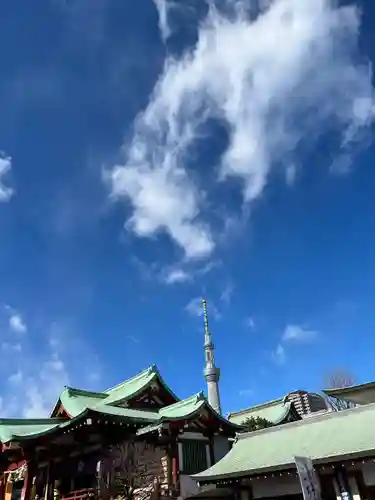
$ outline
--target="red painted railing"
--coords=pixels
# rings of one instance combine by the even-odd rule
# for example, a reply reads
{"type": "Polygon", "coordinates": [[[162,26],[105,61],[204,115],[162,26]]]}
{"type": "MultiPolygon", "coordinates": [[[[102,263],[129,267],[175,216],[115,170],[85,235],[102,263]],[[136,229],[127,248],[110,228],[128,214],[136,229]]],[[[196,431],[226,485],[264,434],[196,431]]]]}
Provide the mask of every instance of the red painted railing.
{"type": "Polygon", "coordinates": [[[62,496],[63,500],[84,500],[94,496],[95,492],[95,488],[86,488],[84,489],[71,491],[66,495],[62,496]]]}

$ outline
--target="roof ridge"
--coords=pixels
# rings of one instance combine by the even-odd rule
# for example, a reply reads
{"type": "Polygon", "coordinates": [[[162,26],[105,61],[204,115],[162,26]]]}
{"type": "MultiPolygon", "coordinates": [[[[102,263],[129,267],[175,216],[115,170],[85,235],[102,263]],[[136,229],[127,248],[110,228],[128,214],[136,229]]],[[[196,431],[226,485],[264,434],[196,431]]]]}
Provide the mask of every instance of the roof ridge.
{"type": "Polygon", "coordinates": [[[104,392],[90,391],[84,390],[86,389],[81,389],[69,386],[65,386],[65,390],[66,390],[72,395],[74,395],[70,393],[75,393],[78,395],[86,396],[86,395],[90,396],[91,395],[100,396],[104,399],[108,395],[104,392]]]}
{"type": "Polygon", "coordinates": [[[249,412],[249,411],[268,407],[274,404],[278,403],[282,403],[285,396],[280,398],[263,403],[248,407],[234,412],[230,412],[228,415],[228,418],[236,415],[240,415],[240,414],[249,412]]]}
{"type": "Polygon", "coordinates": [[[350,408],[345,410],[335,411],[327,411],[321,414],[316,415],[293,422],[286,423],[282,425],[277,425],[267,428],[249,432],[238,434],[235,439],[239,440],[249,438],[255,435],[259,435],[261,433],[273,432],[277,432],[290,427],[297,427],[327,420],[334,418],[343,418],[347,416],[352,413],[360,413],[375,409],[375,403],[369,403],[371,404],[362,405],[354,408],[350,408]]]}
{"type": "Polygon", "coordinates": [[[135,375],[104,391],[107,395],[113,391],[121,387],[125,384],[129,382],[131,382],[141,377],[152,373],[159,374],[156,364],[154,364],[139,372],[135,375]]]}

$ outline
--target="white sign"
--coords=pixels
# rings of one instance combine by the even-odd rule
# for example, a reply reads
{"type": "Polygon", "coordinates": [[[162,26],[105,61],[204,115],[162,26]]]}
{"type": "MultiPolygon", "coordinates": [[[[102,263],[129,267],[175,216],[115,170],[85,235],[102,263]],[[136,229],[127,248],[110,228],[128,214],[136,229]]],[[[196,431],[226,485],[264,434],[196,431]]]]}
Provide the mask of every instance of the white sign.
{"type": "Polygon", "coordinates": [[[313,467],[312,460],[307,457],[295,457],[295,461],[297,470],[300,480],[304,500],[321,500],[321,492],[319,479],[313,467]]]}

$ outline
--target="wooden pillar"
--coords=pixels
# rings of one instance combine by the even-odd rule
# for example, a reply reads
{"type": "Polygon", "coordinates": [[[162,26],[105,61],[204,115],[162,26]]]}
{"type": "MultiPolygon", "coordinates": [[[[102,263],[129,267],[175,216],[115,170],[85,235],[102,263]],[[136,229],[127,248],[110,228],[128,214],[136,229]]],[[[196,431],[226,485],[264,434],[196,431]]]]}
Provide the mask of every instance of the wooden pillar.
{"type": "Polygon", "coordinates": [[[172,484],[173,488],[177,489],[178,488],[179,478],[179,458],[178,449],[177,436],[175,435],[170,445],[171,465],[171,476],[172,484]]]}
{"type": "Polygon", "coordinates": [[[25,474],[24,480],[24,484],[22,490],[21,496],[21,500],[30,500],[31,498],[31,494],[33,482],[34,473],[35,469],[34,465],[32,462],[28,462],[25,474]]]}
{"type": "Polygon", "coordinates": [[[11,500],[13,488],[13,483],[10,479],[10,474],[6,474],[7,478],[5,488],[5,494],[4,496],[5,500],[11,500]]]}
{"type": "Polygon", "coordinates": [[[0,500],[4,500],[5,492],[6,478],[6,474],[3,474],[0,479],[0,500]]]}
{"type": "Polygon", "coordinates": [[[49,460],[47,467],[46,474],[45,487],[44,496],[44,500],[48,500],[49,499],[49,495],[50,483],[51,462],[49,460]]]}

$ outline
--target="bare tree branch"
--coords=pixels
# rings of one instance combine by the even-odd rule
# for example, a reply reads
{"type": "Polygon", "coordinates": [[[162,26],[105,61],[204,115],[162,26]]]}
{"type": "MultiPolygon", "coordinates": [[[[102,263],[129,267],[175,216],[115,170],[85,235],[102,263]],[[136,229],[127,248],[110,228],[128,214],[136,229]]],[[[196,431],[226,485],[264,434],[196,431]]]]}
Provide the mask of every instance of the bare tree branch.
{"type": "MultiPolygon", "coordinates": [[[[325,378],[325,389],[340,389],[352,386],[356,384],[356,380],[354,376],[347,370],[343,368],[336,368],[327,374],[325,378]]],[[[334,411],[339,411],[352,408],[356,405],[349,401],[331,396],[326,396],[327,400],[329,404],[334,411]]]]}

